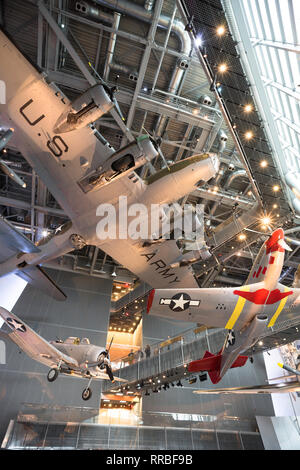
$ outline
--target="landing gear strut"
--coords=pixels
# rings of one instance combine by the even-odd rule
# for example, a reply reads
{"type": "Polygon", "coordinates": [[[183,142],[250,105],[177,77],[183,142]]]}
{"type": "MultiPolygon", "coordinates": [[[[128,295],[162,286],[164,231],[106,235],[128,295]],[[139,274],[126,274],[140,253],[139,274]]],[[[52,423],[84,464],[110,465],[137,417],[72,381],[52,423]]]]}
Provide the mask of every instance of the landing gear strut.
{"type": "Polygon", "coordinates": [[[47,376],[48,381],[51,382],[55,381],[57,378],[60,371],[62,361],[59,361],[57,368],[51,368],[48,373],[47,376]]]}
{"type": "Polygon", "coordinates": [[[82,394],[82,399],[86,401],[90,399],[92,395],[92,391],[90,387],[89,389],[92,379],[93,378],[90,378],[87,386],[83,391],[82,394]]]}

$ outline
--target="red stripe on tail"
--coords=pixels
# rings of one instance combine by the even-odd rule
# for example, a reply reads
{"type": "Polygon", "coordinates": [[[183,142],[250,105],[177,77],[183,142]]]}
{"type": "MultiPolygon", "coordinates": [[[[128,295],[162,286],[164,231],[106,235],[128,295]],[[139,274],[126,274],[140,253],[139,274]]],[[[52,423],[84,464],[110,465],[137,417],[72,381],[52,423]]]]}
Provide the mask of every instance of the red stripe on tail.
{"type": "Polygon", "coordinates": [[[155,289],[152,289],[149,294],[147,304],[147,314],[148,314],[152,306],[153,301],[155,293],[155,289]]]}

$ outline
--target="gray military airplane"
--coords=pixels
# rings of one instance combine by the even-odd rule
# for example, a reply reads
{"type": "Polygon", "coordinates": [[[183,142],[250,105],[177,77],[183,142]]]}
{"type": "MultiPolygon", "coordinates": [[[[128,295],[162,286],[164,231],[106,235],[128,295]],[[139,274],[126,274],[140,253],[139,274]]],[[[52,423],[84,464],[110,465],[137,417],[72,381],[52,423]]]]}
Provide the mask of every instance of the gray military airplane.
{"type": "Polygon", "coordinates": [[[272,327],[279,318],[290,319],[300,315],[300,284],[298,270],[291,288],[285,286],[279,283],[279,279],[283,266],[285,250],[290,250],[284,239],[284,232],[280,227],[264,242],[255,260],[245,284],[239,288],[175,289],[153,289],[149,295],[147,310],[150,314],[182,321],[201,323],[211,327],[217,327],[229,330],[224,344],[220,352],[215,355],[207,351],[203,358],[193,362],[197,370],[206,370],[214,384],[219,382],[226,372],[232,365],[241,366],[245,364],[247,357],[239,355],[252,347],[268,328],[272,327]]]}
{"type": "Polygon", "coordinates": [[[281,377],[275,378],[269,380],[276,380],[280,379],[281,381],[277,383],[261,385],[250,386],[246,386],[227,388],[203,389],[198,390],[192,392],[198,394],[259,394],[282,393],[289,393],[296,392],[298,395],[300,391],[300,362],[297,366],[297,369],[294,369],[289,366],[284,364],[278,363],[279,366],[290,372],[290,375],[285,375],[281,377]],[[296,380],[289,380],[294,378],[296,380]]]}
{"type": "MultiPolygon", "coordinates": [[[[207,181],[216,175],[219,167],[218,155],[208,153],[191,156],[142,179],[135,171],[140,166],[150,162],[160,152],[157,143],[147,135],[139,137],[117,151],[99,134],[92,124],[115,106],[114,89],[101,82],[93,86],[72,102],[52,83],[48,84],[44,74],[40,74],[21,54],[4,33],[0,31],[0,63],[5,64],[0,71],[0,80],[6,83],[6,104],[0,104],[0,118],[2,125],[14,129],[14,144],[41,178],[71,221],[66,225],[57,229],[53,237],[43,240],[37,246],[27,247],[25,251],[16,247],[13,254],[9,251],[10,256],[0,260],[0,276],[15,272],[32,284],[59,300],[65,299],[65,295],[45,274],[40,266],[48,261],[87,244],[98,247],[153,287],[176,285],[183,287],[198,287],[190,266],[171,267],[172,263],[182,257],[182,251],[175,240],[145,240],[145,243],[131,238],[119,236],[115,239],[99,239],[95,229],[99,220],[97,209],[99,205],[113,204],[119,217],[119,196],[126,197],[128,206],[138,202],[149,208],[153,205],[169,204],[175,202],[195,189],[198,183],[207,181]]],[[[4,224],[3,239],[7,239],[8,224],[4,224]]],[[[8,231],[14,231],[11,223],[8,231]]],[[[19,247],[25,240],[20,240],[19,247]]]]}
{"type": "Polygon", "coordinates": [[[106,380],[127,382],[125,379],[114,377],[109,357],[109,352],[112,342],[108,349],[91,344],[88,338],[69,337],[64,341],[59,340],[55,341],[47,341],[39,335],[26,324],[18,317],[2,307],[0,307],[0,316],[9,328],[8,338],[18,345],[29,357],[41,363],[50,367],[47,378],[50,383],[57,379],[59,373],[88,379],[88,383],[82,393],[83,400],[88,400],[92,395],[92,391],[90,387],[92,380],[106,380]]]}

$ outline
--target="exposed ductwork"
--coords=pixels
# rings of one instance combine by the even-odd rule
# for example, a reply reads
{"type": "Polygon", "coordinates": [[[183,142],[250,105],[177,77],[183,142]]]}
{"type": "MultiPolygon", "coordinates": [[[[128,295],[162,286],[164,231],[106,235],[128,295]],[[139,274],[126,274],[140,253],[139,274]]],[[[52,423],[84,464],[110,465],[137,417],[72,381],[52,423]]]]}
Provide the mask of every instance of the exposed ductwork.
{"type": "MultiPolygon", "coordinates": [[[[112,33],[111,34],[108,45],[107,52],[107,56],[104,69],[103,77],[106,82],[108,79],[109,72],[111,63],[112,63],[114,52],[117,36],[116,32],[112,33]]],[[[116,12],[115,11],[112,25],[113,29],[117,31],[119,27],[120,17],[121,17],[120,13],[116,12]]]]}
{"type": "Polygon", "coordinates": [[[224,186],[224,189],[226,189],[231,186],[231,185],[236,178],[243,177],[247,177],[247,173],[246,170],[240,169],[242,170],[238,170],[230,174],[224,186]]]}
{"type": "MultiPolygon", "coordinates": [[[[172,31],[178,38],[180,42],[180,51],[182,55],[181,59],[177,62],[177,66],[175,69],[168,87],[168,92],[172,93],[176,93],[179,87],[183,75],[189,65],[188,57],[189,57],[192,47],[192,43],[189,35],[181,21],[174,19],[172,26],[172,31]]],[[[120,13],[128,15],[148,23],[152,23],[153,14],[152,10],[143,7],[132,2],[128,2],[127,0],[96,0],[97,4],[108,8],[120,13]]],[[[167,118],[164,116],[159,118],[156,128],[156,135],[162,135],[167,118]]],[[[158,27],[167,29],[171,20],[168,16],[161,15],[158,22],[158,27]]],[[[95,14],[95,8],[90,8],[89,13],[100,17],[99,13],[95,14]]]]}

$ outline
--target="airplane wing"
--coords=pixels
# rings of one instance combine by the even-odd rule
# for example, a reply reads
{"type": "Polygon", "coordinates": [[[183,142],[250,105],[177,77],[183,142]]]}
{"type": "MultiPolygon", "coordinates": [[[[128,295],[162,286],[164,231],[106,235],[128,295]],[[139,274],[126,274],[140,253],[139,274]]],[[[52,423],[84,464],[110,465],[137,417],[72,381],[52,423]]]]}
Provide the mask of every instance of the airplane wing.
{"type": "Polygon", "coordinates": [[[119,263],[141,278],[151,286],[163,288],[166,287],[195,288],[199,287],[191,267],[170,268],[170,264],[182,254],[174,240],[167,240],[163,242],[158,246],[143,248],[134,240],[129,239],[119,239],[117,243],[113,240],[102,243],[99,247],[119,263]]]}
{"type": "Polygon", "coordinates": [[[282,393],[288,393],[296,391],[300,391],[300,384],[297,380],[292,382],[274,384],[253,386],[243,387],[225,388],[205,389],[197,390],[192,393],[199,394],[259,394],[282,393]]]}
{"type": "MultiPolygon", "coordinates": [[[[11,250],[14,253],[18,252],[31,253],[37,253],[41,250],[36,246],[24,235],[19,231],[9,222],[0,216],[0,239],[1,253],[1,257],[4,257],[4,252],[6,260],[9,256],[11,250]]],[[[2,261],[0,258],[0,262],[2,261]]]]}
{"type": "Polygon", "coordinates": [[[78,366],[77,361],[70,357],[62,353],[39,335],[20,319],[16,316],[2,307],[0,307],[0,316],[4,321],[10,330],[8,337],[22,349],[27,355],[33,359],[50,367],[57,366],[58,362],[62,361],[69,366],[78,366]]]}
{"type": "MultiPolygon", "coordinates": [[[[109,376],[105,373],[97,372],[97,375],[93,376],[93,381],[94,379],[99,380],[110,380],[109,376]]],[[[114,381],[124,382],[128,382],[128,380],[114,376],[114,381]]]]}
{"type": "Polygon", "coordinates": [[[87,125],[68,132],[61,133],[57,131],[57,124],[59,120],[69,110],[70,102],[66,96],[53,84],[48,84],[44,75],[39,73],[26,59],[0,29],[0,63],[6,65],[0,69],[0,81],[5,84],[6,94],[6,104],[0,104],[1,124],[8,123],[13,124],[15,145],[45,183],[59,204],[71,219],[84,213],[91,197],[84,194],[78,183],[83,177],[103,164],[106,159],[116,151],[96,137],[96,129],[87,125]]]}

